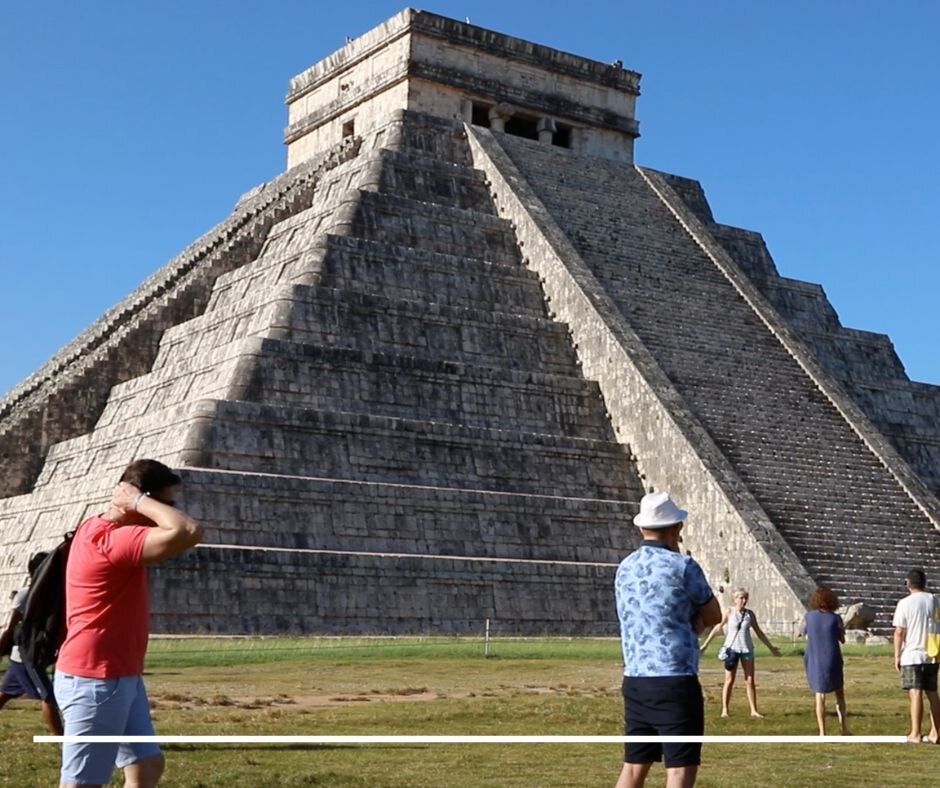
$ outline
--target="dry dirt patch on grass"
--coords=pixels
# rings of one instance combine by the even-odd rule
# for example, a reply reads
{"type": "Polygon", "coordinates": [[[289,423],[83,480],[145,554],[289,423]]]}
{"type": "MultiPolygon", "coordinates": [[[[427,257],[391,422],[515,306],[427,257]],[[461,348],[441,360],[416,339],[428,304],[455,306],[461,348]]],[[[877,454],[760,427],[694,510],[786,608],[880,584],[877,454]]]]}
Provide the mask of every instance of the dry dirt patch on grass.
{"type": "Polygon", "coordinates": [[[555,685],[517,684],[500,683],[496,686],[472,690],[446,692],[425,687],[408,687],[374,688],[356,693],[336,692],[303,693],[291,695],[282,692],[274,696],[234,695],[217,694],[210,696],[192,695],[174,691],[151,693],[151,708],[163,710],[186,710],[212,708],[252,709],[275,708],[291,708],[302,709],[370,703],[431,702],[441,700],[463,700],[477,697],[494,698],[509,698],[533,696],[601,697],[614,695],[620,691],[618,687],[555,685]]]}

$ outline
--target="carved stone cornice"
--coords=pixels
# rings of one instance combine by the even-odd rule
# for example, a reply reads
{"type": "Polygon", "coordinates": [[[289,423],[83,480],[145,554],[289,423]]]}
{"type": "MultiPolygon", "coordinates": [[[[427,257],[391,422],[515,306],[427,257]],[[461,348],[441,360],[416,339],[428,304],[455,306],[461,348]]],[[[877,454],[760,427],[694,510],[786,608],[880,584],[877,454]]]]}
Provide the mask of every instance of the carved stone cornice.
{"type": "Polygon", "coordinates": [[[405,9],[378,27],[374,28],[292,79],[285,101],[289,104],[308,94],[326,81],[335,77],[371,56],[408,33],[416,33],[443,40],[451,44],[591,83],[638,95],[641,75],[637,72],[625,69],[618,64],[607,64],[438,15],[412,9],[405,9]]]}
{"type": "Polygon", "coordinates": [[[407,78],[417,78],[444,85],[493,102],[510,104],[517,108],[538,115],[546,114],[562,120],[615,131],[639,137],[639,123],[631,117],[577,102],[562,96],[509,85],[498,80],[486,78],[473,73],[416,60],[412,60],[376,76],[349,91],[342,97],[329,102],[286,128],[284,132],[284,143],[291,144],[314,129],[347,112],[407,78]]]}

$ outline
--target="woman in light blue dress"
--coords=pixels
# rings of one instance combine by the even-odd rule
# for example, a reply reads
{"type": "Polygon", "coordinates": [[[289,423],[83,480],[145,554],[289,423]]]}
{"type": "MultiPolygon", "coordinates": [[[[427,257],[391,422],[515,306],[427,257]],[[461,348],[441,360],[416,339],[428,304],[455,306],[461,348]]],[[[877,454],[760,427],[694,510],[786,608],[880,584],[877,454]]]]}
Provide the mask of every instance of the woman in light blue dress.
{"type": "Polygon", "coordinates": [[[814,591],[809,603],[810,610],[806,613],[800,632],[808,638],[804,659],[804,665],[808,683],[815,696],[815,709],[819,735],[824,737],[826,730],[826,694],[834,691],[836,698],[836,709],[842,735],[849,735],[844,689],[843,660],[840,646],[845,640],[843,622],[835,612],[840,603],[833,590],[821,585],[814,591]]]}

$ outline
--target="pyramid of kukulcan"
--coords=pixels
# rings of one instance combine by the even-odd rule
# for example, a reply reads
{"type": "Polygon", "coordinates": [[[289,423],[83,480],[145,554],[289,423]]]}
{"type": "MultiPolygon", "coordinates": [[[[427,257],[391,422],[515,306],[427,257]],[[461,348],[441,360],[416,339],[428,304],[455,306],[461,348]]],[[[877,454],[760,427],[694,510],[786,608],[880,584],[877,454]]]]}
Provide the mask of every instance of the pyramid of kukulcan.
{"type": "Polygon", "coordinates": [[[887,338],[842,327],[820,287],[780,277],[758,234],[716,223],[697,182],[633,165],[639,74],[409,8],[294,78],[288,94],[288,170],[242,197],[229,217],[164,267],[0,401],[0,592],[20,583],[28,556],[101,507],[124,464],[148,455],[182,470],[183,506],[207,526],[206,544],[150,572],[156,632],[458,633],[482,630],[486,618],[512,632],[614,633],[616,624],[611,587],[613,569],[636,542],[631,519],[644,488],[669,489],[691,514],[684,542],[722,595],[738,584],[760,589],[753,599],[769,630],[788,631],[816,582],[831,585],[846,600],[873,604],[883,629],[911,565],[940,577],[940,388],[909,381],[887,338]]]}

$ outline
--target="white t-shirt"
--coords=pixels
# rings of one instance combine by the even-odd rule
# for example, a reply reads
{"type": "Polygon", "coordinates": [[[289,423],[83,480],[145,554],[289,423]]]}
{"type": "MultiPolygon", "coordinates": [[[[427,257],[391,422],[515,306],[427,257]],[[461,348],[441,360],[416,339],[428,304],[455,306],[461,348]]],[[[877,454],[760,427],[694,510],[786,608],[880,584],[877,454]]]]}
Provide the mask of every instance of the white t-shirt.
{"type": "Polygon", "coordinates": [[[911,593],[897,604],[893,622],[894,627],[901,627],[907,629],[900,657],[901,666],[910,665],[929,664],[935,661],[926,654],[925,648],[933,611],[934,599],[932,594],[922,591],[916,591],[911,593]]]}
{"type": "MultiPolygon", "coordinates": [[[[28,587],[24,587],[17,592],[13,599],[11,607],[15,611],[19,612],[21,615],[25,613],[26,604],[28,593],[28,587]]],[[[9,658],[11,662],[22,662],[19,648],[15,645],[13,645],[9,658]]]]}

